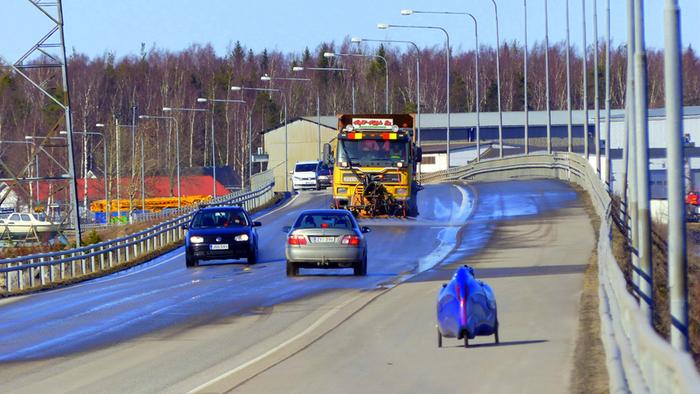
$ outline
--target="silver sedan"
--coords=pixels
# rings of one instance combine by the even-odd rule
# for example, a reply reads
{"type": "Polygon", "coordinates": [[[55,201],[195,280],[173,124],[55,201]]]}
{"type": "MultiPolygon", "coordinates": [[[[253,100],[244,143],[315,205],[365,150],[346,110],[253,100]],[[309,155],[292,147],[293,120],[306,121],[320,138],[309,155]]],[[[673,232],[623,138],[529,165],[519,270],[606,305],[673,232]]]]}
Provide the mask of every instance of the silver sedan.
{"type": "Polygon", "coordinates": [[[364,233],[370,232],[369,227],[360,227],[350,212],[342,210],[321,209],[302,211],[292,227],[285,227],[284,231],[288,233],[285,251],[287,276],[297,276],[300,268],[353,268],[354,276],[365,276],[367,272],[367,248],[364,233]]]}

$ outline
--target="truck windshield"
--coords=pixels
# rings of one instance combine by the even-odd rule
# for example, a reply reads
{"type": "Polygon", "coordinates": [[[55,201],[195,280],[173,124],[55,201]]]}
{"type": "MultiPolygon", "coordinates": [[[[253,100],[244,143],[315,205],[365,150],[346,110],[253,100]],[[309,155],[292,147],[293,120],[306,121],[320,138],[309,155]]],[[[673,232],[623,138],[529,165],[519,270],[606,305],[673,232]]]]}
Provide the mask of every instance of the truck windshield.
{"type": "Polygon", "coordinates": [[[400,161],[407,161],[408,153],[408,145],[407,141],[373,140],[368,139],[362,140],[347,140],[339,139],[338,156],[337,162],[352,162],[353,165],[360,166],[369,166],[374,164],[385,165],[389,163],[394,164],[400,161]]]}

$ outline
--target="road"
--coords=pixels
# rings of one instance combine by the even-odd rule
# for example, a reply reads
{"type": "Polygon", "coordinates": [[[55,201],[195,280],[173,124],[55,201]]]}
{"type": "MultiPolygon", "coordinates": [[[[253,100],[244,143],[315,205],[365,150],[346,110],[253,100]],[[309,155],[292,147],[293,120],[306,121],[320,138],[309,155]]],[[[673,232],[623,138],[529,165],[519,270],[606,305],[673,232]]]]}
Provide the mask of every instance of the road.
{"type": "Polygon", "coordinates": [[[260,217],[260,264],[214,264],[186,270],[182,248],[133,269],[68,288],[37,294],[0,307],[0,379],[6,392],[151,392],[224,391],[242,383],[237,389],[247,392],[322,392],[355,391],[358,376],[368,385],[364,391],[464,391],[463,383],[489,377],[506,389],[502,374],[514,367],[512,384],[538,382],[555,391],[565,391],[573,347],[582,274],[593,244],[592,231],[573,191],[559,182],[542,180],[466,185],[434,185],[421,192],[420,218],[416,220],[383,219],[366,222],[374,230],[369,235],[369,275],[364,278],[350,277],[350,270],[303,271],[304,277],[286,278],[284,270],[282,227],[291,223],[300,209],[328,206],[329,196],[323,193],[304,193],[283,207],[260,217]],[[477,276],[482,268],[498,295],[504,346],[435,349],[434,298],[440,282],[448,278],[455,264],[478,255],[477,276]]]}

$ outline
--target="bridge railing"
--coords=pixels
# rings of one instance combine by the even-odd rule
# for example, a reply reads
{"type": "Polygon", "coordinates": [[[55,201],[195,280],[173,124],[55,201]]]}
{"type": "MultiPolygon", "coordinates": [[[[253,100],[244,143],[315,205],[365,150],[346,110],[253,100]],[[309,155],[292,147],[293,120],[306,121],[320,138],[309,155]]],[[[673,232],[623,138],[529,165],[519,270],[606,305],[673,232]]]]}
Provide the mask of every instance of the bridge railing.
{"type": "Polygon", "coordinates": [[[597,249],[599,265],[599,287],[601,330],[601,338],[605,348],[610,382],[610,392],[638,392],[689,393],[696,392],[700,386],[700,376],[689,354],[676,350],[656,333],[640,309],[636,300],[627,290],[625,280],[612,252],[611,241],[613,223],[611,214],[612,200],[604,184],[598,177],[595,171],[581,155],[556,152],[552,155],[542,154],[511,156],[501,159],[487,160],[420,176],[423,183],[465,180],[501,180],[511,178],[555,178],[575,183],[587,191],[601,220],[597,249]]]}
{"type": "MultiPolygon", "coordinates": [[[[179,215],[142,231],[120,238],[78,248],[48,253],[30,255],[0,260],[0,296],[22,293],[28,290],[50,287],[100,275],[128,265],[132,265],[154,257],[181,242],[186,234],[182,226],[189,222],[198,207],[191,207],[179,215]]],[[[240,205],[249,210],[263,205],[272,200],[274,181],[271,173],[267,172],[256,175],[253,190],[235,193],[218,198],[206,204],[233,205],[240,205]]]]}

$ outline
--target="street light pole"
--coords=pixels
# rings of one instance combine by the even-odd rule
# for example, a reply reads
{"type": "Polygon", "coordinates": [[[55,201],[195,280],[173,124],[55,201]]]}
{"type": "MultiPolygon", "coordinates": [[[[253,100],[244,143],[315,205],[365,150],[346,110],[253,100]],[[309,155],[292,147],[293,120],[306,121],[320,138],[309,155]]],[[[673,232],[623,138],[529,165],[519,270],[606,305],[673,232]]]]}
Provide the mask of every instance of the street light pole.
{"type": "Polygon", "coordinates": [[[546,100],[547,122],[547,153],[550,154],[552,153],[551,135],[551,113],[550,92],[549,69],[549,58],[548,53],[549,49],[548,30],[548,4],[547,0],[544,0],[545,14],[545,62],[546,78],[545,76],[546,84],[546,100]]]}
{"type": "MultiPolygon", "coordinates": [[[[401,15],[424,14],[460,15],[467,16],[471,18],[474,24],[475,44],[475,105],[477,122],[476,120],[476,142],[477,154],[476,159],[478,163],[480,160],[480,95],[479,81],[480,77],[479,72],[479,50],[478,27],[477,21],[473,14],[466,12],[427,11],[411,10],[407,9],[405,10],[401,10],[401,15]]],[[[448,149],[448,161],[449,159],[449,147],[448,149]]]]}
{"type": "MultiPolygon", "coordinates": [[[[84,139],[86,139],[88,135],[97,135],[101,137],[103,141],[103,161],[104,187],[104,191],[106,218],[107,224],[109,224],[110,210],[110,204],[108,192],[107,169],[107,142],[104,133],[93,131],[73,131],[73,134],[82,134],[84,139]]],[[[84,177],[84,209],[87,214],[87,177],[84,177]]],[[[102,128],[106,126],[101,123],[97,123],[94,127],[102,128]]],[[[67,131],[60,131],[59,134],[67,134],[67,131]]],[[[85,167],[85,173],[87,173],[87,169],[85,167]]]]}
{"type": "Polygon", "coordinates": [[[643,6],[642,0],[635,0],[635,80],[636,118],[636,155],[638,219],[639,243],[638,250],[640,267],[645,277],[640,282],[641,297],[646,298],[639,305],[651,324],[653,320],[654,302],[652,288],[653,280],[651,250],[651,232],[650,201],[648,178],[649,174],[648,155],[648,105],[646,48],[645,47],[643,6]]]}
{"type": "MultiPolygon", "coordinates": [[[[178,111],[187,112],[208,112],[204,109],[194,108],[183,108],[163,107],[161,111],[166,112],[178,111]]],[[[179,140],[175,144],[178,145],[177,151],[178,171],[178,195],[180,195],[179,172],[180,163],[179,156],[179,140]]],[[[213,187],[214,192],[215,190],[216,180],[214,178],[213,187]]],[[[179,137],[179,129],[176,135],[176,139],[180,138],[179,137]]],[[[215,193],[211,198],[216,198],[215,193]]]]}
{"type": "Polygon", "coordinates": [[[572,111],[571,88],[571,80],[570,76],[571,72],[570,59],[570,53],[571,49],[570,40],[569,17],[569,0],[566,0],[566,7],[565,5],[566,13],[566,67],[567,89],[567,108],[568,114],[567,137],[567,141],[568,151],[570,154],[573,150],[572,121],[572,111]]]}
{"type": "Polygon", "coordinates": [[[169,126],[172,133],[172,123],[174,122],[176,126],[175,141],[176,139],[176,170],[177,188],[178,204],[178,208],[181,208],[181,190],[180,167],[180,157],[179,134],[179,125],[176,118],[172,116],[145,115],[144,115],[140,115],[139,119],[169,119],[169,126]]]}
{"type": "Polygon", "coordinates": [[[420,146],[421,138],[420,126],[421,124],[421,113],[420,90],[420,51],[419,47],[415,43],[411,41],[399,40],[390,40],[370,39],[354,37],[350,41],[358,44],[363,41],[372,42],[399,43],[410,44],[415,48],[416,52],[416,94],[417,116],[418,120],[417,135],[417,145],[420,146]]]}
{"type": "Polygon", "coordinates": [[[605,101],[606,121],[605,142],[606,140],[605,149],[606,164],[605,179],[608,186],[608,190],[611,194],[613,191],[612,178],[612,162],[610,154],[611,144],[611,102],[610,79],[610,70],[611,66],[610,57],[610,47],[611,43],[610,30],[610,0],[606,0],[606,62],[605,69],[606,69],[605,84],[606,96],[605,101]]]}
{"type": "Polygon", "coordinates": [[[385,113],[389,114],[389,75],[388,64],[387,60],[384,56],[378,55],[344,53],[324,52],[323,56],[327,58],[334,57],[357,57],[374,58],[378,58],[382,60],[385,65],[385,113]]]}
{"type": "Polygon", "coordinates": [[[213,187],[213,197],[216,198],[217,196],[217,189],[216,166],[216,155],[215,150],[216,146],[215,141],[215,129],[214,125],[215,121],[215,103],[244,103],[246,102],[243,100],[215,99],[217,98],[198,98],[196,102],[201,103],[211,102],[211,136],[212,142],[211,146],[212,152],[212,165],[213,187]]]}
{"type": "Polygon", "coordinates": [[[593,21],[594,43],[594,97],[595,101],[594,105],[595,117],[595,129],[596,168],[599,178],[601,175],[600,140],[600,116],[599,93],[598,62],[598,52],[599,48],[598,41],[598,32],[597,28],[598,24],[597,15],[597,0],[593,1],[593,2],[593,21]]]}
{"type": "Polygon", "coordinates": [[[498,102],[499,124],[499,157],[502,158],[503,156],[503,123],[502,119],[501,98],[500,68],[500,39],[499,32],[498,9],[495,0],[491,0],[494,7],[496,27],[496,36],[497,40],[496,53],[497,90],[498,102]]]}
{"type": "MultiPolygon", "coordinates": [[[[317,117],[318,159],[318,160],[322,160],[321,133],[321,126],[320,103],[320,90],[317,86],[317,99],[316,103],[317,117]]],[[[331,67],[293,67],[292,71],[301,71],[305,70],[318,71],[347,71],[347,68],[331,67]]],[[[277,77],[273,79],[296,81],[312,81],[308,78],[285,78],[277,77]]],[[[329,52],[324,53],[324,57],[331,57],[326,55],[330,53],[329,52]]],[[[354,95],[354,85],[353,87],[353,97],[354,95]]],[[[353,114],[354,112],[354,104],[353,105],[353,114]]],[[[334,57],[336,54],[333,54],[334,57]]],[[[386,62],[386,59],[383,60],[386,62]]],[[[388,73],[387,76],[388,79],[388,73]]]]}
{"type": "Polygon", "coordinates": [[[582,0],[582,20],[583,32],[582,36],[583,40],[583,62],[582,66],[583,74],[583,99],[584,121],[584,130],[583,134],[584,142],[584,155],[587,162],[589,157],[588,124],[587,79],[587,57],[586,22],[586,0],[582,0]]]}
{"type": "Polygon", "coordinates": [[[446,91],[447,89],[446,99],[447,121],[446,145],[447,159],[447,168],[450,169],[450,136],[451,130],[450,125],[451,121],[450,108],[450,53],[449,34],[444,28],[436,26],[398,25],[381,23],[376,26],[380,29],[397,28],[429,29],[440,30],[445,34],[446,38],[446,80],[447,84],[446,91]]]}
{"type": "Polygon", "coordinates": [[[525,119],[524,126],[524,151],[525,155],[529,155],[529,147],[528,143],[529,139],[529,119],[528,96],[528,60],[527,19],[527,0],[523,0],[524,12],[524,115],[525,119]]]}
{"type": "MultiPolygon", "coordinates": [[[[234,91],[248,90],[252,91],[279,92],[283,98],[284,110],[285,136],[285,172],[284,176],[285,180],[285,191],[289,191],[288,179],[289,181],[288,152],[288,129],[287,106],[287,101],[286,96],[281,89],[263,88],[246,87],[236,86],[231,86],[230,89],[234,91]]],[[[250,166],[252,166],[252,151],[251,154],[251,161],[250,166]]]]}
{"type": "Polygon", "coordinates": [[[683,136],[682,113],[682,68],[679,10],[677,0],[665,0],[665,75],[666,109],[667,155],[669,219],[668,248],[668,263],[669,267],[668,278],[670,297],[671,325],[671,345],[676,349],[686,352],[689,348],[687,332],[688,324],[687,281],[687,268],[684,193],[683,136]]]}

